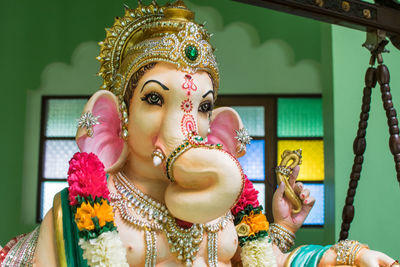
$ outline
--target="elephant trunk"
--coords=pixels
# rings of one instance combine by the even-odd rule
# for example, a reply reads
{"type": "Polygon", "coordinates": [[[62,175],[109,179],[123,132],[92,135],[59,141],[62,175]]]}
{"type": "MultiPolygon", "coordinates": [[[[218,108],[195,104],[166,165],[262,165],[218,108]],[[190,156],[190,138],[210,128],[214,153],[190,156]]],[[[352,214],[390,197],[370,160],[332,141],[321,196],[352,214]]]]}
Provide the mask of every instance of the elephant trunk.
{"type": "Polygon", "coordinates": [[[179,219],[193,223],[205,223],[213,220],[227,213],[238,200],[242,191],[244,182],[241,167],[235,158],[225,151],[215,149],[199,148],[192,148],[180,156],[174,163],[172,172],[176,182],[169,185],[165,193],[165,202],[169,210],[173,216],[179,219]]]}

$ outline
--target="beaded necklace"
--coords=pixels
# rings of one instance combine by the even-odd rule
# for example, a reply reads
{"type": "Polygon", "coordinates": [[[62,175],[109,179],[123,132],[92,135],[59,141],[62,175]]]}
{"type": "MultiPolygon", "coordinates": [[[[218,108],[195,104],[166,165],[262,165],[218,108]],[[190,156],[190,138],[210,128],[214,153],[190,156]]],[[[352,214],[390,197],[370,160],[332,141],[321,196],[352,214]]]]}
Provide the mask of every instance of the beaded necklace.
{"type": "Polygon", "coordinates": [[[123,220],[141,230],[145,230],[146,252],[145,267],[156,267],[156,254],[157,232],[165,232],[170,248],[171,253],[175,254],[178,260],[188,266],[192,266],[197,254],[205,232],[207,233],[207,242],[208,262],[209,266],[214,267],[218,266],[218,232],[225,228],[228,222],[233,220],[233,217],[229,211],[225,216],[221,217],[217,223],[211,224],[194,224],[188,229],[181,228],[176,222],[175,218],[171,215],[165,205],[156,201],[142,192],[130,182],[122,173],[117,173],[114,182],[117,192],[110,194],[111,203],[119,212],[123,220]],[[133,211],[138,215],[143,217],[139,220],[132,212],[133,211]]]}

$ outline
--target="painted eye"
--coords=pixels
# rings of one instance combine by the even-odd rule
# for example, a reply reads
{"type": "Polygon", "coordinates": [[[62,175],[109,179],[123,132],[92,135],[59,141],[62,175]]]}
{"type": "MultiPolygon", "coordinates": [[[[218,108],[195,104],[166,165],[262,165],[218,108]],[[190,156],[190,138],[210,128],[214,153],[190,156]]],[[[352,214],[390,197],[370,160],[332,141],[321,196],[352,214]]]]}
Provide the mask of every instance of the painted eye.
{"type": "Polygon", "coordinates": [[[206,102],[201,103],[198,110],[200,111],[198,112],[206,113],[212,111],[213,107],[212,103],[208,101],[206,102]]]}
{"type": "Polygon", "coordinates": [[[142,101],[146,101],[148,104],[153,105],[157,105],[162,106],[163,102],[163,99],[161,95],[157,93],[153,92],[146,94],[145,96],[141,98],[142,101]]]}

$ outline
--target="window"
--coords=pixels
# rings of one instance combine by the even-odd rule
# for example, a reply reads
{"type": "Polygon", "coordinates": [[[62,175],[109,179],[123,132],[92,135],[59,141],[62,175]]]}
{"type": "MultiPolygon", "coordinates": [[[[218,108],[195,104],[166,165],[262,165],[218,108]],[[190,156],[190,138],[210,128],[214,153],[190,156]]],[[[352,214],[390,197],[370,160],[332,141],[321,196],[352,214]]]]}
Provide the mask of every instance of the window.
{"type": "Polygon", "coordinates": [[[320,96],[294,96],[289,97],[283,96],[229,96],[221,95],[217,101],[217,106],[230,106],[238,112],[242,119],[244,125],[248,130],[253,139],[251,144],[247,146],[247,152],[245,156],[239,159],[245,173],[259,192],[259,202],[264,206],[268,220],[272,222],[272,212],[271,208],[273,192],[277,185],[274,169],[279,163],[282,152],[287,149],[293,150],[302,148],[303,162],[298,180],[304,183],[305,188],[308,188],[316,199],[316,203],[303,226],[324,226],[324,165],[323,140],[322,102],[320,96]]]}
{"type": "Polygon", "coordinates": [[[323,135],[322,104],[321,98],[277,98],[277,136],[278,140],[277,147],[277,158],[281,155],[286,148],[292,150],[302,148],[303,161],[299,175],[297,180],[304,183],[304,187],[309,189],[312,194],[316,199],[315,205],[303,225],[324,225],[324,168],[323,135]]]}
{"type": "Polygon", "coordinates": [[[88,97],[84,97],[80,96],[76,97],[60,97],[42,96],[41,133],[40,151],[39,164],[39,175],[37,208],[37,221],[41,221],[46,213],[52,206],[53,198],[55,194],[67,186],[67,181],[68,163],[70,159],[78,150],[75,140],[76,129],[77,123],[88,97]]]}

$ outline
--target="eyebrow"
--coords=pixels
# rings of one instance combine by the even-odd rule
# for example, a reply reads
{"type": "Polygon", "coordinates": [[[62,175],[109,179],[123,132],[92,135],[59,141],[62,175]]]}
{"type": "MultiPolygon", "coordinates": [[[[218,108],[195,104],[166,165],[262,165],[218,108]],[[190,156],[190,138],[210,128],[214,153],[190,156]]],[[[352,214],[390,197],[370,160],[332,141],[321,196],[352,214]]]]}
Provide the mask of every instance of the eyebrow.
{"type": "MultiPolygon", "coordinates": [[[[209,90],[209,91],[205,93],[202,97],[204,98],[209,94],[211,93],[212,95],[213,93],[213,90],[209,90]]],[[[214,96],[215,95],[213,95],[213,96],[214,96]]]]}
{"type": "Polygon", "coordinates": [[[165,90],[169,90],[169,88],[160,82],[156,80],[149,80],[145,82],[140,92],[142,92],[145,86],[150,83],[153,82],[158,84],[165,90]]]}

